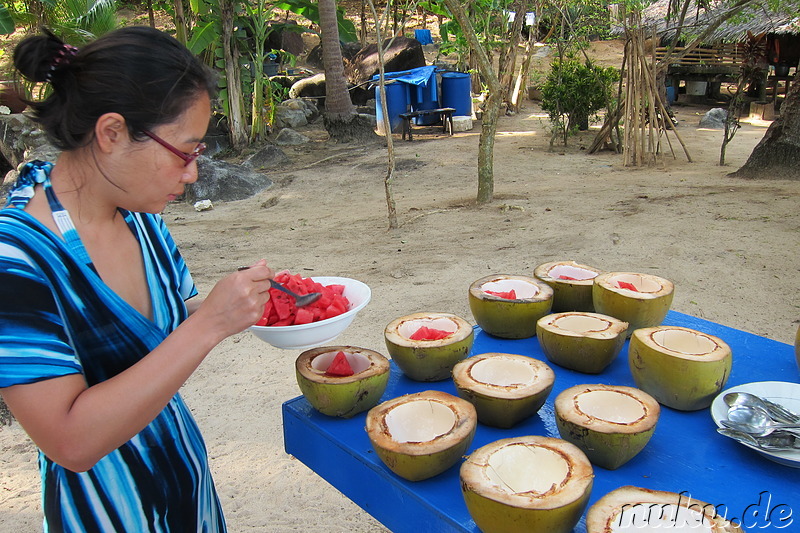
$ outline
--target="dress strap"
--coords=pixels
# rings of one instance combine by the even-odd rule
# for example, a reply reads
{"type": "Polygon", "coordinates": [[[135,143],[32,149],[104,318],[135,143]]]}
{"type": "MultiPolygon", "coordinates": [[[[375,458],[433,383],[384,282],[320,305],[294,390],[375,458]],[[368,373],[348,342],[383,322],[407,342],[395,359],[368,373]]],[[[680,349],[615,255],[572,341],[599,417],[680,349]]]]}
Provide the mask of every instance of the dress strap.
{"type": "Polygon", "coordinates": [[[61,205],[51,185],[50,174],[53,167],[53,163],[36,160],[24,165],[10,194],[6,206],[23,209],[34,195],[34,189],[37,184],[41,184],[46,194],[53,218],[67,245],[78,261],[90,267],[92,263],[67,210],[61,205]]]}

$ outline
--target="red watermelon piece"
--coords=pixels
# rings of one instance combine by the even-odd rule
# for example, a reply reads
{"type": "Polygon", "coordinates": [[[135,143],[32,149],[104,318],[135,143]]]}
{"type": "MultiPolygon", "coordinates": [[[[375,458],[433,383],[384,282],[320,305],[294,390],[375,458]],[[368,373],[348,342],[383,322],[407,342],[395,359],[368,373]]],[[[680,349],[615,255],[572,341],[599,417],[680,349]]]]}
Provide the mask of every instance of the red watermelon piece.
{"type": "Polygon", "coordinates": [[[336,355],[326,371],[326,375],[340,377],[352,376],[354,372],[344,352],[340,350],[336,355]]]}
{"type": "Polygon", "coordinates": [[[425,326],[422,326],[414,332],[408,339],[415,340],[426,340],[430,341],[443,339],[451,335],[452,333],[447,331],[435,329],[436,328],[429,328],[425,326]]]}
{"type": "Polygon", "coordinates": [[[261,326],[282,326],[306,324],[334,317],[347,312],[350,306],[350,301],[343,295],[345,286],[340,284],[333,284],[329,286],[324,286],[310,278],[304,278],[298,274],[292,274],[287,271],[281,271],[274,276],[275,281],[298,294],[303,295],[313,292],[319,292],[323,295],[315,302],[302,308],[297,307],[293,298],[274,288],[269,288],[270,300],[266,303],[261,319],[254,325],[261,326]]]}
{"type": "Polygon", "coordinates": [[[622,289],[625,289],[630,290],[635,292],[639,292],[637,288],[631,283],[622,281],[617,281],[618,287],[622,289]]]}
{"type": "Polygon", "coordinates": [[[513,300],[517,299],[517,297],[514,289],[510,289],[512,290],[506,292],[494,291],[485,291],[486,293],[500,298],[513,300]]]}

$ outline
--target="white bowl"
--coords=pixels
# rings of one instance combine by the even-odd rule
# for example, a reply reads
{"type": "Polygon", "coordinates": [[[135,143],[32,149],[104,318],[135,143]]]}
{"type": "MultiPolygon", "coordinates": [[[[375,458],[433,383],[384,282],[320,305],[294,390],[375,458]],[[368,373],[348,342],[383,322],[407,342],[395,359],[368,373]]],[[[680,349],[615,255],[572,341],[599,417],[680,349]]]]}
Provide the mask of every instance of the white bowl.
{"type": "Polygon", "coordinates": [[[248,329],[259,338],[277,348],[302,350],[323,345],[339,336],[350,324],[360,310],[366,306],[371,297],[371,289],[365,284],[356,280],[340,277],[320,277],[312,276],[313,280],[325,286],[338,284],[345,286],[343,295],[349,300],[349,310],[340,315],[327,319],[306,324],[286,326],[252,326],[248,329]]]}

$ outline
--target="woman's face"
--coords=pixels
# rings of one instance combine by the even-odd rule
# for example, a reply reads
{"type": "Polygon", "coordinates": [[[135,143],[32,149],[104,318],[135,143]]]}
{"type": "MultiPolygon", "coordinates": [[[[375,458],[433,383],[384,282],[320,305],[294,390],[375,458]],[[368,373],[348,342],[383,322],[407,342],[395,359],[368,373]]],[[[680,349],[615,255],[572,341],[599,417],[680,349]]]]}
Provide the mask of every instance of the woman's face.
{"type": "MultiPolygon", "coordinates": [[[[173,201],[184,192],[185,186],[197,180],[197,160],[193,161],[187,165],[183,159],[153,139],[147,139],[142,142],[131,142],[133,148],[129,153],[125,183],[118,182],[125,198],[120,200],[119,206],[132,211],[155,213],[160,213],[169,202],[173,201]]],[[[194,151],[205,135],[209,124],[211,109],[209,96],[205,92],[201,92],[186,111],[174,122],[156,127],[151,132],[164,141],[187,155],[194,151]]]]}

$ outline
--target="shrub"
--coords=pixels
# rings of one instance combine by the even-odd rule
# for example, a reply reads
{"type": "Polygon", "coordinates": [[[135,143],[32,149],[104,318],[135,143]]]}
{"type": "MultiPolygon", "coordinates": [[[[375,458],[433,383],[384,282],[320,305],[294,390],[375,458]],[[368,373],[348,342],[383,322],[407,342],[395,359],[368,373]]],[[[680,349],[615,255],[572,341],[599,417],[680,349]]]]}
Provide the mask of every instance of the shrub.
{"type": "Polygon", "coordinates": [[[619,71],[613,67],[603,67],[595,65],[589,61],[582,63],[572,57],[561,61],[557,60],[553,62],[542,91],[542,108],[549,113],[550,120],[554,129],[554,139],[556,134],[562,134],[565,145],[567,141],[567,137],[577,131],[580,124],[586,125],[589,116],[610,105],[613,85],[619,78],[619,71]],[[568,117],[565,124],[564,116],[568,117]]]}

